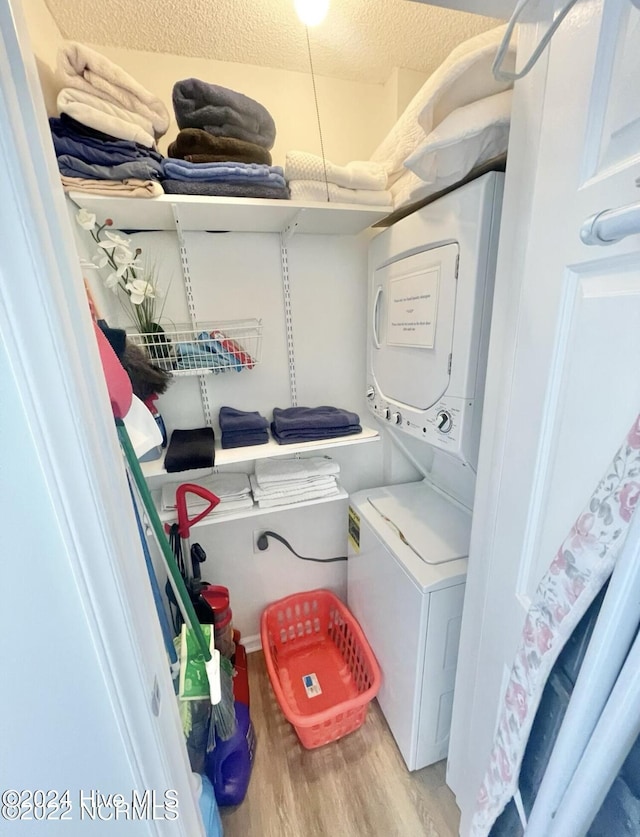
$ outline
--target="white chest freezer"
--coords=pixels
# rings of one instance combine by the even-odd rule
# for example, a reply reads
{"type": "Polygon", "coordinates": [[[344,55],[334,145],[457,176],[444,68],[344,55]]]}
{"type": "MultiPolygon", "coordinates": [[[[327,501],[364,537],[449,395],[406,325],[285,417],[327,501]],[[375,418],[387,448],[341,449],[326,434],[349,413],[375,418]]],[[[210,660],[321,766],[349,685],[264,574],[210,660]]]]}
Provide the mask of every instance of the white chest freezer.
{"type": "Polygon", "coordinates": [[[348,580],[348,601],[350,609],[361,625],[378,659],[383,675],[378,701],[409,770],[416,770],[446,757],[448,744],[472,515],[423,482],[360,491],[350,497],[348,580]]]}

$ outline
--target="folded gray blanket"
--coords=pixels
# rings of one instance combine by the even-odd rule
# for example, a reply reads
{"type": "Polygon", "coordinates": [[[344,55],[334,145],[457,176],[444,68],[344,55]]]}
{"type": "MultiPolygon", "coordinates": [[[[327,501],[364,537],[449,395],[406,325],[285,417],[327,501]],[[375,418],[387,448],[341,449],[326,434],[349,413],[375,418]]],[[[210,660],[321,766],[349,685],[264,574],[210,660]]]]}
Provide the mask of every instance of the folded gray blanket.
{"type": "Polygon", "coordinates": [[[200,195],[205,196],[238,197],[273,199],[290,199],[289,189],[285,186],[276,186],[248,183],[201,182],[170,179],[165,179],[163,183],[164,191],[169,194],[200,195]]]}
{"type": "Polygon", "coordinates": [[[200,128],[216,136],[231,137],[255,144],[268,149],[273,147],[276,131],[273,119],[264,106],[252,99],[238,92],[193,78],[177,81],[173,89],[173,102],[176,118],[179,128],[200,128]]]}

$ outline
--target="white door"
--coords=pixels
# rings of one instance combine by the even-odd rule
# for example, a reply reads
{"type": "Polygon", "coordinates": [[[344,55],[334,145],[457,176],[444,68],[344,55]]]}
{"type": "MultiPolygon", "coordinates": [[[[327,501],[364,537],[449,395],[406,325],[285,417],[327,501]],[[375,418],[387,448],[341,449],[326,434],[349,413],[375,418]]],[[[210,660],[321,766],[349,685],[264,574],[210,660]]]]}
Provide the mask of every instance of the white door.
{"type": "MultiPolygon", "coordinates": [[[[507,177],[486,399],[448,775],[462,812],[461,835],[466,834],[491,747],[501,695],[532,594],[554,554],[593,491],[640,408],[640,234],[634,233],[611,245],[586,245],[579,235],[588,216],[639,202],[640,150],[640,11],[628,0],[584,0],[578,3],[558,31],[544,60],[526,80],[516,83],[512,143],[507,177]]],[[[520,66],[549,21],[522,27],[520,66]]]]}

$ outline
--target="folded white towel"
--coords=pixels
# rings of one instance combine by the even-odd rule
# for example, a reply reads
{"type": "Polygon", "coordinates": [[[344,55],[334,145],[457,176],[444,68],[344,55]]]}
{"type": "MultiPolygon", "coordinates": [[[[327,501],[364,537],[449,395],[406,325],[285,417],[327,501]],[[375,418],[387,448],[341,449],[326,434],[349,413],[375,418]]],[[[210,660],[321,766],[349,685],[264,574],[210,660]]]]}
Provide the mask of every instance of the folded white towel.
{"type": "Polygon", "coordinates": [[[61,87],[74,88],[97,97],[109,103],[139,115],[149,123],[156,138],[161,137],[169,128],[169,114],[162,100],[150,92],[119,66],[98,52],[80,43],[70,42],[59,50],[57,72],[61,87]]]}
{"type": "MultiPolygon", "coordinates": [[[[207,489],[220,498],[220,505],[226,502],[250,498],[251,488],[248,475],[241,473],[220,473],[204,480],[200,480],[197,484],[207,489]]],[[[176,510],[176,490],[181,483],[169,483],[162,486],[162,508],[166,511],[176,510]]],[[[195,494],[187,493],[187,507],[189,511],[203,510],[209,503],[195,494]]]]}
{"type": "Polygon", "coordinates": [[[61,90],[57,98],[57,106],[60,113],[65,113],[87,126],[117,138],[133,141],[150,148],[154,146],[155,140],[151,121],[135,113],[90,93],[77,89],[68,87],[61,90]]]}
{"type": "Polygon", "coordinates": [[[300,493],[306,493],[310,491],[322,490],[335,487],[336,483],[336,477],[332,476],[313,478],[306,480],[296,480],[291,482],[275,483],[269,484],[267,487],[261,488],[253,474],[250,478],[253,495],[255,500],[266,499],[272,499],[278,497],[294,497],[300,493]]]}
{"type": "Polygon", "coordinates": [[[286,181],[296,180],[329,182],[348,189],[385,190],[387,185],[387,177],[385,168],[382,164],[365,161],[354,161],[342,166],[337,165],[316,155],[306,152],[294,150],[286,153],[285,176],[286,181]]]}
{"type": "MultiPolygon", "coordinates": [[[[391,194],[385,190],[348,189],[328,183],[329,201],[333,203],[354,204],[385,207],[391,205],[391,194]]],[[[327,186],[324,182],[307,180],[291,180],[289,184],[292,200],[319,202],[327,203],[327,186]]]]}
{"type": "Polygon", "coordinates": [[[262,499],[257,502],[260,509],[270,508],[274,508],[279,506],[292,504],[305,501],[338,495],[341,491],[337,485],[332,488],[322,489],[300,493],[292,496],[268,499],[262,499]]]}
{"type": "Polygon", "coordinates": [[[255,464],[255,478],[259,486],[263,488],[271,484],[285,483],[294,480],[302,480],[315,477],[337,476],[340,472],[340,465],[328,456],[314,456],[300,459],[269,459],[257,460],[255,464]]]}

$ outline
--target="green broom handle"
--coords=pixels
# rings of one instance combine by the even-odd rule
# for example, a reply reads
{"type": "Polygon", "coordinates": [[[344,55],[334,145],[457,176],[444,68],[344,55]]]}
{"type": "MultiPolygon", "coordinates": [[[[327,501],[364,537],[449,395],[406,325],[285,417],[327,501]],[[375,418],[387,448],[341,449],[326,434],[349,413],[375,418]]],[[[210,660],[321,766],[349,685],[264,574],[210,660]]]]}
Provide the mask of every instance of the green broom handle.
{"type": "Polygon", "coordinates": [[[206,663],[212,659],[206,638],[203,633],[184,582],[176,563],[170,546],[133,448],[131,441],[124,423],[121,419],[116,419],[118,435],[128,463],[163,555],[167,568],[169,572],[174,590],[181,604],[181,611],[187,625],[193,632],[206,663]]]}

